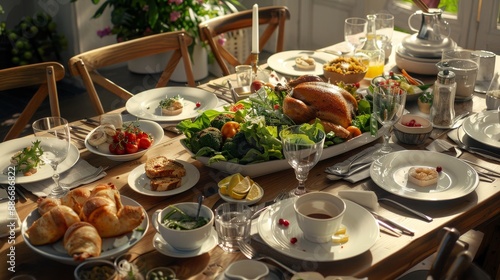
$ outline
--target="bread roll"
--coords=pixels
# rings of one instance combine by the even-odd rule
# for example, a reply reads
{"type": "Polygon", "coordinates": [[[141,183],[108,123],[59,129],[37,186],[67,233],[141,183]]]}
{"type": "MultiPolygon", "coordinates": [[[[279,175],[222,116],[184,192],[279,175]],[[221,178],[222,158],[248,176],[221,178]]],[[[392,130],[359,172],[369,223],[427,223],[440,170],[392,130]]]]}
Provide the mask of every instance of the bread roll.
{"type": "Polygon", "coordinates": [[[100,256],[102,248],[102,240],[94,226],[89,223],[83,222],[77,222],[70,226],[67,230],[64,236],[63,243],[64,247],[67,251],[69,255],[73,257],[75,261],[82,261],[87,259],[87,258],[100,256]]]}
{"type": "Polygon", "coordinates": [[[78,215],[69,207],[63,205],[59,205],[52,208],[38,219],[27,229],[26,233],[30,241],[34,245],[43,245],[55,242],[64,236],[67,229],[73,224],[80,221],[78,215]]]}

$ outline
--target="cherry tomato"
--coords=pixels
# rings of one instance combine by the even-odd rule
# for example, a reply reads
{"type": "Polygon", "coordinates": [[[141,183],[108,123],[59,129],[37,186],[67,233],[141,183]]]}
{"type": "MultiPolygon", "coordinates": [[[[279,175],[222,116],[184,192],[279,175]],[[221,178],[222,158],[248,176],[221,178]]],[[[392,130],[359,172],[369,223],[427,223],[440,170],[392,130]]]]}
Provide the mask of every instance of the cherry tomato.
{"type": "Polygon", "coordinates": [[[125,149],[127,154],[131,154],[136,153],[139,149],[138,144],[135,142],[129,142],[125,144],[125,149]]]}
{"type": "Polygon", "coordinates": [[[116,148],[117,144],[116,143],[113,143],[109,144],[109,152],[112,154],[116,154],[116,148]]]}
{"type": "Polygon", "coordinates": [[[151,139],[148,137],[143,137],[138,140],[138,147],[141,149],[146,149],[150,147],[152,143],[151,139]]]}
{"type": "Polygon", "coordinates": [[[120,155],[122,155],[126,153],[126,150],[124,145],[120,143],[119,143],[116,145],[115,154],[120,155]]]}
{"type": "Polygon", "coordinates": [[[230,110],[228,111],[235,112],[239,110],[243,110],[245,108],[244,105],[239,103],[239,104],[230,105],[232,106],[228,109],[230,110]]]}
{"type": "Polygon", "coordinates": [[[275,104],[274,106],[274,110],[279,110],[280,108],[279,104],[275,104]]]}
{"type": "Polygon", "coordinates": [[[137,138],[137,135],[135,133],[129,132],[125,132],[125,134],[127,142],[135,142],[137,138]]]}
{"type": "Polygon", "coordinates": [[[115,135],[112,138],[114,143],[118,143],[124,140],[125,138],[125,133],[123,131],[119,130],[117,130],[115,135]]]}
{"type": "Polygon", "coordinates": [[[137,133],[137,137],[135,138],[139,139],[144,138],[149,138],[149,135],[145,132],[142,131],[137,133]]]}
{"type": "Polygon", "coordinates": [[[223,139],[232,138],[238,132],[240,128],[240,124],[238,122],[232,121],[228,121],[222,126],[221,131],[223,138],[223,139]]]}

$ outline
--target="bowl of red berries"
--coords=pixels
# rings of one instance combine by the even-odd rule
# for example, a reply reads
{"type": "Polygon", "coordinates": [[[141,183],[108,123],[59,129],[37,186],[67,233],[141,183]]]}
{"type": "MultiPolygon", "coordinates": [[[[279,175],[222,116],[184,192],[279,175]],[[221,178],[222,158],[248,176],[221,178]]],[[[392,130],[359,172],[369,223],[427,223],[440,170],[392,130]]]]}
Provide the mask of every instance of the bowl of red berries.
{"type": "Polygon", "coordinates": [[[429,136],[433,128],[432,123],[427,119],[423,117],[417,115],[411,114],[407,114],[402,116],[399,122],[394,125],[394,133],[398,141],[405,144],[419,145],[425,142],[429,136]]]}
{"type": "Polygon", "coordinates": [[[164,136],[164,132],[161,126],[155,122],[147,120],[136,120],[138,121],[124,122],[120,128],[110,124],[103,124],[92,130],[87,136],[85,140],[85,147],[91,152],[106,157],[111,160],[118,161],[128,161],[137,159],[143,156],[149,150],[160,142],[164,136]]]}

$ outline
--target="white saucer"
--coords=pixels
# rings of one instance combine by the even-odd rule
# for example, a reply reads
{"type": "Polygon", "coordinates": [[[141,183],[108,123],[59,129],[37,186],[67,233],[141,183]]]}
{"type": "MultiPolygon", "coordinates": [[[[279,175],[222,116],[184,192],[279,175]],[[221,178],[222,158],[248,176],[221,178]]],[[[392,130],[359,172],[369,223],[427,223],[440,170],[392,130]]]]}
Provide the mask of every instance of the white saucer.
{"type": "Polygon", "coordinates": [[[153,245],[156,250],[165,255],[173,257],[182,258],[186,258],[198,256],[210,251],[218,244],[218,236],[215,228],[212,228],[211,234],[207,241],[202,245],[199,249],[186,251],[178,250],[174,248],[163,239],[159,233],[156,233],[153,239],[153,245]]]}

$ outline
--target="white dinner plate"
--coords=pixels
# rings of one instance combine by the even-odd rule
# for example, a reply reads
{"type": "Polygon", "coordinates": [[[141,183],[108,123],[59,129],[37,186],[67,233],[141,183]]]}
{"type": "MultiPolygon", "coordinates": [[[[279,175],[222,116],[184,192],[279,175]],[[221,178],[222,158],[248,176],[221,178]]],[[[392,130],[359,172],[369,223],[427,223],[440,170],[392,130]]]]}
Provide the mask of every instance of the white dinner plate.
{"type": "Polygon", "coordinates": [[[472,115],[465,119],[463,123],[463,128],[467,135],[469,135],[473,139],[486,145],[496,148],[500,148],[500,118],[499,113],[495,110],[491,110],[489,111],[483,111],[472,115]]]}
{"type": "Polygon", "coordinates": [[[428,151],[416,151],[405,150],[390,153],[381,157],[373,162],[370,169],[370,175],[373,181],[381,188],[389,192],[402,197],[418,200],[431,201],[439,201],[450,200],[462,197],[474,191],[480,181],[477,173],[471,166],[457,158],[445,154],[428,151]],[[425,187],[418,186],[408,181],[408,175],[410,167],[424,167],[434,168],[441,166],[442,170],[439,174],[438,184],[425,187]]]}
{"type": "Polygon", "coordinates": [[[157,121],[179,121],[196,117],[202,112],[209,109],[214,109],[218,104],[218,100],[215,94],[201,89],[189,87],[164,87],[144,91],[135,95],[126,102],[126,110],[131,114],[139,118],[157,121]],[[159,107],[160,100],[177,96],[178,95],[183,99],[183,110],[179,115],[171,116],[163,116],[159,107]],[[199,108],[195,105],[199,103],[199,108]]]}
{"type": "MultiPolygon", "coordinates": [[[[10,160],[15,153],[22,150],[27,147],[32,145],[32,143],[37,139],[34,137],[25,137],[7,141],[0,144],[0,167],[2,171],[0,175],[0,183],[5,184],[10,184],[9,180],[8,167],[11,165],[10,160]]],[[[37,168],[37,172],[30,176],[25,176],[21,173],[18,173],[15,177],[15,183],[19,184],[37,182],[46,179],[51,178],[53,174],[53,170],[51,166],[47,164],[43,164],[37,168]]],[[[67,158],[59,164],[58,169],[57,169],[60,174],[68,170],[75,165],[79,158],[80,154],[77,147],[71,143],[67,158]]]]}
{"type": "MultiPolygon", "coordinates": [[[[148,216],[147,212],[143,209],[145,218],[141,224],[134,230],[122,236],[102,239],[102,252],[100,256],[87,259],[92,260],[103,259],[108,260],[120,255],[127,251],[138,242],[142,239],[147,231],[149,224],[148,216]]],[[[43,256],[61,263],[72,265],[77,265],[81,262],[74,261],[73,257],[68,254],[63,245],[63,241],[62,239],[52,244],[36,246],[31,244],[26,234],[27,230],[40,216],[38,209],[34,209],[25,219],[22,224],[21,230],[24,241],[33,251],[43,256]]],[[[121,196],[122,205],[141,206],[139,203],[125,196],[121,196]]]]}
{"type": "Polygon", "coordinates": [[[292,51],[288,51],[276,53],[270,56],[267,61],[268,66],[277,72],[287,75],[292,76],[313,75],[323,75],[323,65],[329,61],[334,59],[337,56],[324,52],[304,50],[294,50],[292,51]],[[301,70],[295,66],[295,59],[298,57],[305,56],[305,55],[309,56],[315,60],[315,69],[311,70],[301,70]]]}
{"type": "Polygon", "coordinates": [[[379,227],[373,216],[364,208],[352,202],[345,200],[346,208],[342,223],[346,227],[349,238],[348,242],[341,244],[332,242],[322,243],[314,243],[305,239],[297,223],[293,205],[294,199],[283,200],[275,204],[263,212],[260,216],[257,223],[258,231],[260,236],[267,245],[281,253],[294,258],[309,261],[325,262],[330,261],[336,261],[350,258],[368,251],[374,244],[379,236],[379,227]],[[280,218],[288,220],[290,224],[285,228],[277,224],[280,218]],[[298,239],[294,245],[289,240],[294,237],[298,239]]]}
{"type": "Polygon", "coordinates": [[[163,254],[167,256],[178,258],[186,258],[198,256],[208,252],[214,248],[218,243],[218,236],[215,228],[212,228],[210,237],[203,244],[200,248],[193,250],[178,250],[174,248],[163,239],[159,233],[156,233],[153,239],[153,245],[156,250],[163,254]]]}
{"type": "Polygon", "coordinates": [[[175,189],[166,191],[155,191],[151,190],[150,179],[146,176],[145,171],[145,164],[142,164],[133,169],[130,173],[128,177],[128,183],[131,188],[135,191],[142,194],[150,196],[169,196],[177,194],[188,190],[194,186],[199,180],[200,176],[200,172],[195,166],[190,163],[184,161],[178,160],[174,160],[177,162],[182,164],[186,170],[186,175],[182,179],[181,186],[175,189]]]}

